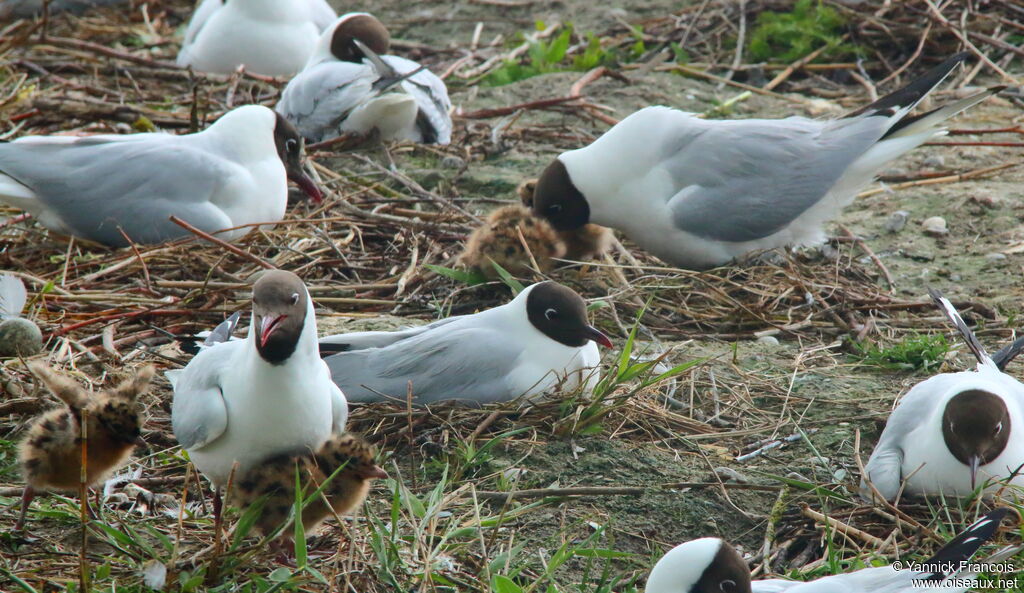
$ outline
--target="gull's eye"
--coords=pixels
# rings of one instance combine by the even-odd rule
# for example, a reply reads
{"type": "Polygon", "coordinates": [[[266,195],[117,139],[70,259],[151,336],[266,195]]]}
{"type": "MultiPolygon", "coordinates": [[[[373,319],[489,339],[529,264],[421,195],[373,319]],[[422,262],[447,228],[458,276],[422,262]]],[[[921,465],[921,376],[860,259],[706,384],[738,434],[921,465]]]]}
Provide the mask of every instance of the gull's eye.
{"type": "Polygon", "coordinates": [[[996,426],[994,431],[994,435],[996,435],[1000,434],[1003,428],[1003,423],[999,422],[996,426]]]}
{"type": "Polygon", "coordinates": [[[553,308],[549,308],[545,310],[544,314],[547,320],[552,320],[558,317],[558,311],[553,308]]]}
{"type": "Polygon", "coordinates": [[[290,301],[291,301],[291,305],[294,306],[298,304],[299,298],[299,294],[297,293],[292,293],[290,301]]]}
{"type": "Polygon", "coordinates": [[[731,580],[725,580],[721,582],[719,587],[721,591],[728,591],[734,589],[736,585],[735,581],[731,580]]]}
{"type": "Polygon", "coordinates": [[[296,139],[290,138],[286,140],[285,145],[286,150],[290,153],[297,151],[298,147],[298,143],[296,139]]]}
{"type": "Polygon", "coordinates": [[[546,209],[547,214],[559,214],[562,210],[562,206],[559,204],[553,204],[546,209]]]}

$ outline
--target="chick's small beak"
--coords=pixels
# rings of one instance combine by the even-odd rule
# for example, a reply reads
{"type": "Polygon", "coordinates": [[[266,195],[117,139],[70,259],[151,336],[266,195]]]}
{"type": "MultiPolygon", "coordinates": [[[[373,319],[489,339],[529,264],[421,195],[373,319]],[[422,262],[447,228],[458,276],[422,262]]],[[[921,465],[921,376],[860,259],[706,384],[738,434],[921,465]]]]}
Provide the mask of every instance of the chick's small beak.
{"type": "Polygon", "coordinates": [[[287,172],[288,179],[296,183],[305,194],[317,204],[322,203],[323,199],[323,195],[320,189],[308,174],[306,173],[301,165],[294,165],[289,167],[287,172]]]}
{"type": "Polygon", "coordinates": [[[264,347],[269,339],[270,336],[278,326],[287,316],[285,315],[266,315],[261,318],[260,326],[258,335],[260,346],[264,347]]]}
{"type": "Polygon", "coordinates": [[[595,342],[596,343],[607,348],[612,348],[613,344],[607,336],[593,326],[586,326],[584,330],[584,337],[595,342]]]}
{"type": "Polygon", "coordinates": [[[385,479],[389,477],[386,471],[382,468],[376,465],[374,465],[366,474],[364,477],[368,479],[372,478],[379,479],[385,479]]]}
{"type": "Polygon", "coordinates": [[[970,472],[971,482],[971,489],[974,490],[976,486],[977,473],[980,465],[981,460],[979,456],[975,455],[969,457],[968,462],[970,472]]]}

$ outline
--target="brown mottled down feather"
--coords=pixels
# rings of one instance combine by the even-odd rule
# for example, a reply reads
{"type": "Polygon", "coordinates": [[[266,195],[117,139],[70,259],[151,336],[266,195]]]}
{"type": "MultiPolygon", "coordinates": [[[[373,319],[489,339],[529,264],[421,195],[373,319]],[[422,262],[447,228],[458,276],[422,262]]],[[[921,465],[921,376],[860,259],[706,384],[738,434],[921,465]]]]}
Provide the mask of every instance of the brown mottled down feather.
{"type": "Polygon", "coordinates": [[[514,276],[522,277],[530,274],[534,267],[530,255],[535,259],[539,272],[544,273],[552,269],[554,262],[550,259],[564,257],[566,248],[556,232],[547,221],[534,217],[527,208],[520,206],[506,206],[491,212],[483,225],[474,230],[467,240],[463,252],[459,257],[460,264],[480,271],[489,278],[496,279],[498,275],[491,261],[495,262],[514,276]],[[529,248],[529,254],[523,245],[524,241],[529,248]]]}
{"type": "Polygon", "coordinates": [[[87,410],[87,441],[86,480],[89,485],[96,484],[122,465],[131,453],[139,439],[143,422],[142,409],[137,397],[145,391],[154,374],[154,367],[148,366],[113,389],[92,394],[73,380],[58,374],[42,363],[31,364],[32,372],[67,406],[46,411],[30,425],[20,445],[19,457],[28,486],[37,489],[73,490],[79,486],[81,469],[81,411],[87,410]]]}
{"type": "MultiPolygon", "coordinates": [[[[565,231],[555,231],[566,247],[564,258],[569,260],[580,261],[600,257],[611,248],[613,235],[609,228],[594,224],[588,223],[577,229],[565,231]]],[[[527,208],[532,208],[537,179],[533,178],[522,182],[516,189],[523,205],[527,208]]]]}
{"type": "MultiPolygon", "coordinates": [[[[323,496],[313,500],[302,511],[303,528],[308,532],[334,514],[341,515],[351,512],[363,502],[367,496],[373,479],[387,477],[386,473],[375,463],[375,449],[359,436],[348,433],[333,436],[313,455],[279,455],[265,461],[239,479],[232,492],[232,503],[242,508],[248,507],[262,497],[266,496],[262,512],[254,527],[264,534],[269,534],[286,521],[295,501],[295,469],[297,463],[306,497],[337,471],[322,492],[323,496]]],[[[284,538],[291,537],[288,529],[281,533],[284,538]]]]}

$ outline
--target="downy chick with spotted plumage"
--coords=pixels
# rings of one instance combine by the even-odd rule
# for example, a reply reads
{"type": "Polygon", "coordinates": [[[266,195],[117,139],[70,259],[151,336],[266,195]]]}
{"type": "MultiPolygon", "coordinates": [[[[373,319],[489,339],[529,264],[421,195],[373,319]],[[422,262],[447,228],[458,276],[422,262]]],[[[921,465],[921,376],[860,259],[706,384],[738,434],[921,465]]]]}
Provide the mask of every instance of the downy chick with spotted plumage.
{"type": "MultiPolygon", "coordinates": [[[[232,503],[244,509],[266,495],[262,511],[254,527],[266,536],[285,522],[295,503],[295,472],[297,463],[304,488],[303,496],[308,496],[333,475],[322,491],[323,496],[313,500],[302,510],[302,521],[305,531],[309,532],[334,514],[343,515],[352,512],[366,499],[373,479],[388,478],[387,473],[375,463],[375,448],[357,435],[347,433],[333,436],[312,455],[277,455],[259,464],[239,479],[233,490],[232,503]]],[[[291,532],[287,530],[281,533],[284,539],[289,538],[291,532]]]]}
{"type": "Polygon", "coordinates": [[[491,212],[483,224],[471,233],[458,260],[459,264],[479,271],[491,280],[500,277],[492,261],[516,277],[530,276],[534,270],[543,274],[549,272],[554,266],[553,258],[562,258],[566,252],[566,247],[551,226],[544,220],[536,217],[523,206],[506,206],[491,212]]]}
{"type": "Polygon", "coordinates": [[[125,462],[139,442],[143,422],[143,406],[137,399],[147,388],[154,374],[154,368],[148,365],[112,389],[93,394],[74,381],[53,371],[43,363],[32,363],[31,370],[65,406],[47,411],[32,423],[20,445],[19,457],[26,482],[17,530],[23,526],[27,509],[37,490],[76,490],[81,480],[82,412],[86,411],[86,481],[89,486],[99,483],[125,462]]]}
{"type": "MultiPolygon", "coordinates": [[[[560,230],[554,231],[565,245],[565,259],[581,261],[600,257],[610,249],[613,236],[610,228],[591,223],[587,223],[576,229],[560,230]]],[[[538,180],[534,178],[522,182],[517,188],[517,192],[523,205],[532,211],[535,191],[538,180]]]]}

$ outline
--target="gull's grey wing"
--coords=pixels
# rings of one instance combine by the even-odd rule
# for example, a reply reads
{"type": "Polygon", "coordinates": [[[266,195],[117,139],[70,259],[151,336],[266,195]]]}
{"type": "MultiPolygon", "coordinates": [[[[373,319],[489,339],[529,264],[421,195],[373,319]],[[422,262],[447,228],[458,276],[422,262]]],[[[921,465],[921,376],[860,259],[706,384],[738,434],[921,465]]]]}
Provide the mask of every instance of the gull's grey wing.
{"type": "MultiPolygon", "coordinates": [[[[906,437],[928,418],[936,403],[936,397],[962,378],[962,373],[947,373],[934,376],[914,386],[900,401],[889,417],[876,446],[865,466],[865,471],[876,489],[888,500],[894,500],[900,488],[903,476],[902,468],[904,456],[903,448],[906,437]]],[[[862,475],[861,496],[869,500],[873,497],[862,475]]]]}
{"type": "MultiPolygon", "coordinates": [[[[414,97],[419,107],[418,125],[426,143],[449,144],[451,139],[452,123],[450,115],[451,103],[445,83],[436,75],[428,70],[420,70],[402,82],[402,89],[414,97]]],[[[396,56],[380,56],[398,72],[404,74],[418,70],[421,66],[416,62],[396,56]]]]}
{"type": "Polygon", "coordinates": [[[239,322],[241,316],[241,312],[237,311],[227,319],[214,328],[205,339],[202,346],[209,347],[215,344],[228,341],[230,340],[239,322]]]}
{"type": "Polygon", "coordinates": [[[222,343],[199,352],[181,372],[176,374],[172,381],[174,388],[172,407],[172,430],[179,443],[186,450],[201,448],[221,436],[227,427],[227,410],[220,384],[221,373],[229,362],[232,354],[238,347],[244,347],[245,341],[222,343]]]}
{"type": "Polygon", "coordinates": [[[20,316],[27,301],[27,292],[21,279],[15,276],[8,274],[0,274],[0,318],[7,317],[15,317],[20,316]]]}
{"type": "Polygon", "coordinates": [[[221,210],[209,201],[221,187],[243,172],[241,167],[195,147],[177,137],[160,134],[147,134],[140,138],[103,136],[73,140],[35,138],[31,140],[0,144],[0,172],[30,189],[42,206],[60,218],[69,233],[114,247],[128,244],[117,228],[119,227],[138,243],[156,243],[186,235],[186,231],[168,220],[172,213],[203,230],[214,231],[231,227],[231,221],[221,210]]]}
{"type": "Polygon", "coordinates": [[[428,404],[443,400],[462,400],[479,403],[508,400],[522,394],[510,393],[505,379],[520,353],[495,331],[486,328],[461,325],[447,330],[421,333],[384,348],[373,348],[340,353],[326,358],[333,379],[351,402],[386,401],[388,396],[401,401],[405,399],[408,385],[411,380],[416,404],[428,404]]]}
{"type": "Polygon", "coordinates": [[[1019,355],[1024,349],[1024,336],[1017,339],[1010,344],[1002,348],[992,356],[993,361],[1000,371],[1004,371],[1007,365],[1019,355]]]}
{"type": "Polygon", "coordinates": [[[395,331],[367,331],[325,336],[319,340],[321,356],[335,353],[372,348],[380,348],[389,346],[395,343],[421,334],[432,329],[446,325],[463,317],[461,316],[453,316],[424,325],[395,331]]]}
{"type": "Polygon", "coordinates": [[[848,168],[882,137],[891,122],[885,117],[865,117],[822,122],[796,117],[779,120],[701,120],[679,112],[677,117],[684,117],[664,139],[662,165],[676,189],[668,204],[674,224],[679,229],[707,239],[732,242],[753,241],[778,232],[824,198],[848,168]]]}
{"type": "Polygon", "coordinates": [[[783,579],[766,579],[760,580],[752,581],[751,586],[752,593],[784,593],[790,590],[800,582],[781,580],[783,579]]]}
{"type": "Polygon", "coordinates": [[[372,93],[372,84],[377,79],[370,65],[339,61],[325,61],[304,70],[289,81],[275,110],[292,123],[305,138],[312,141],[318,141],[338,134],[338,127],[351,111],[363,103],[372,93]]]}

